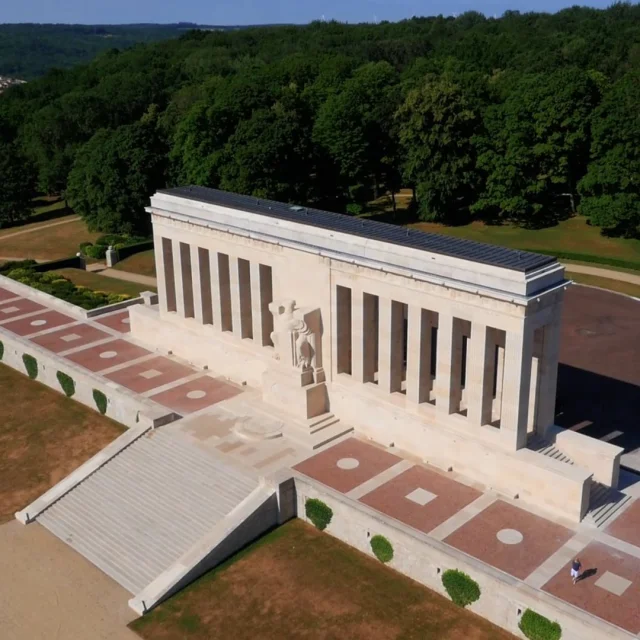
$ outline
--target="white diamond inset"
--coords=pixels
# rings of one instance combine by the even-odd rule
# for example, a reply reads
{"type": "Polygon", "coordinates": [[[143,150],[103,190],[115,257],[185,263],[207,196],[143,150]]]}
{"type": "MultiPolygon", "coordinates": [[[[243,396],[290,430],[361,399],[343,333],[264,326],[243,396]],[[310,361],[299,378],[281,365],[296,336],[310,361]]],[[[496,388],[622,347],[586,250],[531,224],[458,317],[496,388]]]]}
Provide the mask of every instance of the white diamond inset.
{"type": "Polygon", "coordinates": [[[71,342],[80,339],[81,337],[80,335],[73,333],[72,334],[68,334],[60,337],[60,339],[65,342],[71,342]]]}
{"type": "Polygon", "coordinates": [[[409,500],[421,506],[424,506],[433,500],[437,497],[437,495],[424,489],[420,488],[416,488],[411,492],[404,497],[409,500]]]}
{"type": "Polygon", "coordinates": [[[620,596],[625,592],[632,583],[632,582],[622,577],[607,571],[595,582],[595,585],[615,595],[620,596]]]}
{"type": "Polygon", "coordinates": [[[43,319],[38,319],[40,320],[35,320],[30,323],[30,326],[41,326],[46,325],[48,321],[43,319]]]}
{"type": "Polygon", "coordinates": [[[201,390],[194,390],[187,393],[186,396],[189,399],[200,399],[206,396],[206,392],[201,390]]]}
{"type": "Polygon", "coordinates": [[[336,464],[340,469],[347,470],[352,470],[358,467],[360,463],[357,459],[353,458],[343,458],[338,460],[336,464]]]}
{"type": "Polygon", "coordinates": [[[103,359],[111,359],[117,356],[117,352],[115,351],[107,351],[100,353],[99,357],[103,359]]]}
{"type": "Polygon", "coordinates": [[[142,372],[142,373],[138,374],[142,377],[147,379],[151,379],[163,375],[160,371],[153,369],[142,372]]]}
{"type": "Polygon", "coordinates": [[[512,545],[520,544],[524,538],[523,534],[519,531],[514,529],[501,529],[496,535],[497,539],[503,544],[512,545]]]}
{"type": "Polygon", "coordinates": [[[5,314],[14,313],[20,310],[18,307],[12,306],[10,307],[5,307],[0,309],[1,312],[5,314]]]}

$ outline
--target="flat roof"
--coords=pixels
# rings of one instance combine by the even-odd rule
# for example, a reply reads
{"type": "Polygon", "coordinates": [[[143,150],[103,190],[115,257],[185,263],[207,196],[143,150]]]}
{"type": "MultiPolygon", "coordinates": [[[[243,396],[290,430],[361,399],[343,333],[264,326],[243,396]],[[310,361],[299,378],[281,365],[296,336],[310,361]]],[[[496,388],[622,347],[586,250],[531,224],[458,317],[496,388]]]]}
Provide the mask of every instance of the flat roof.
{"type": "Polygon", "coordinates": [[[161,193],[205,203],[217,205],[279,219],[393,244],[525,273],[536,270],[546,265],[558,262],[555,257],[528,252],[432,233],[425,232],[414,229],[342,214],[324,211],[303,206],[289,204],[198,186],[185,186],[158,191],[161,193]]]}

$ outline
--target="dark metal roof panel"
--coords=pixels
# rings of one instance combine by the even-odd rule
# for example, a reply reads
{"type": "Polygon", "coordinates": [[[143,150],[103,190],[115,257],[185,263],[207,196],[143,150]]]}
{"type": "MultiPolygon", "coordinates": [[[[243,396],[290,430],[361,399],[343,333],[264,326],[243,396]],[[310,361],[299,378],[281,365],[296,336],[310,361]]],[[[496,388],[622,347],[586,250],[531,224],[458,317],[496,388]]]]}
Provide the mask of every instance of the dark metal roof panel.
{"type": "Polygon", "coordinates": [[[199,186],[184,186],[159,191],[162,193],[196,201],[218,205],[312,226],[412,248],[526,273],[557,261],[555,257],[511,249],[438,234],[423,232],[418,230],[316,209],[256,198],[199,186]]]}

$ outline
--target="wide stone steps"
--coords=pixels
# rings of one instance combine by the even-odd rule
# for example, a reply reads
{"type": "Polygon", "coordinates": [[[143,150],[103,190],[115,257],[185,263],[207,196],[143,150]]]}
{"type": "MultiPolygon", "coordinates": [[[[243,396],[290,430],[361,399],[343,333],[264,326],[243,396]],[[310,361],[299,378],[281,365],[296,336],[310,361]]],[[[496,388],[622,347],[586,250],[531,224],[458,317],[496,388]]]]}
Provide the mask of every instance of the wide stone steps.
{"type": "Polygon", "coordinates": [[[553,444],[539,437],[536,436],[531,438],[528,443],[528,448],[547,457],[572,465],[574,464],[573,460],[566,455],[553,444]]]}
{"type": "Polygon", "coordinates": [[[618,515],[621,509],[627,505],[633,498],[633,497],[614,488],[609,487],[598,482],[592,482],[591,489],[589,510],[583,520],[584,523],[590,524],[598,528],[603,528],[609,524],[613,517],[618,515]]]}
{"type": "Polygon", "coordinates": [[[36,520],[80,553],[133,594],[138,593],[220,521],[258,485],[257,479],[207,453],[180,435],[163,428],[150,432],[132,444],[42,513],[36,520]]]}

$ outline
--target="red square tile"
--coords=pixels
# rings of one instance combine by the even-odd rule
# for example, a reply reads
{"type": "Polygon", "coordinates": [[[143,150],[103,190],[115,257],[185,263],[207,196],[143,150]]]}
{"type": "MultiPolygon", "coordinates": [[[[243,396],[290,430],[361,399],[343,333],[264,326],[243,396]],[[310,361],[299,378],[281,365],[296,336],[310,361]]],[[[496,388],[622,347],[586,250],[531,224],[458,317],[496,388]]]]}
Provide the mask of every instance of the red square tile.
{"type": "Polygon", "coordinates": [[[295,469],[339,491],[346,493],[399,462],[400,458],[382,449],[354,438],[350,438],[320,452],[297,465],[295,469]]]}
{"type": "Polygon", "coordinates": [[[20,299],[7,302],[0,303],[0,323],[16,317],[37,311],[46,310],[45,306],[27,298],[18,298],[20,299]]]}
{"type": "Polygon", "coordinates": [[[578,554],[582,565],[583,576],[574,586],[570,574],[570,562],[566,565],[548,582],[543,586],[543,590],[554,595],[571,604],[635,634],[640,633],[640,559],[598,542],[593,542],[578,554]],[[617,589],[617,593],[610,591],[610,587],[617,589]]]}
{"type": "Polygon", "coordinates": [[[439,473],[421,466],[414,466],[361,498],[361,502],[408,525],[426,533],[430,531],[479,497],[481,492],[460,483],[439,473]]]}
{"type": "Polygon", "coordinates": [[[105,377],[138,393],[143,393],[193,374],[194,370],[189,367],[160,356],[140,363],[132,365],[107,375],[105,377]]]}
{"type": "Polygon", "coordinates": [[[65,357],[71,361],[84,367],[91,371],[96,372],[120,365],[145,355],[149,355],[151,352],[125,340],[119,339],[114,339],[113,341],[105,343],[101,345],[88,348],[66,356],[65,357]]]}
{"type": "Polygon", "coordinates": [[[6,323],[1,326],[6,329],[20,336],[25,336],[49,329],[76,322],[76,319],[55,311],[46,311],[26,318],[15,320],[6,323]]]}
{"type": "Polygon", "coordinates": [[[112,334],[109,334],[96,328],[91,325],[78,323],[67,328],[52,332],[31,339],[32,342],[41,346],[54,353],[58,353],[90,344],[99,340],[110,338],[112,334]]]}
{"type": "Polygon", "coordinates": [[[640,548],[640,501],[636,500],[606,528],[606,533],[640,548]]]}
{"type": "Polygon", "coordinates": [[[444,542],[499,569],[523,580],[561,547],[574,535],[572,531],[560,525],[502,501],[498,500],[447,537],[444,542]]]}
{"type": "Polygon", "coordinates": [[[194,412],[235,396],[242,392],[241,389],[224,381],[213,378],[207,375],[201,377],[152,396],[151,399],[183,415],[194,412]]]}
{"type": "Polygon", "coordinates": [[[116,312],[95,318],[96,323],[106,326],[122,333],[126,333],[130,332],[129,313],[128,309],[116,312]]]}
{"type": "Polygon", "coordinates": [[[0,302],[2,302],[12,298],[17,297],[17,294],[9,290],[4,288],[0,288],[0,302]]]}

